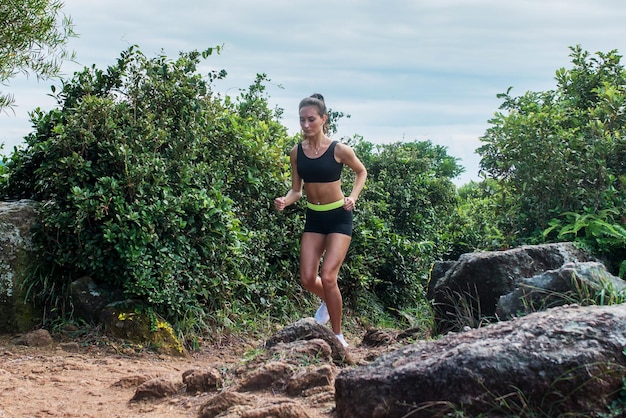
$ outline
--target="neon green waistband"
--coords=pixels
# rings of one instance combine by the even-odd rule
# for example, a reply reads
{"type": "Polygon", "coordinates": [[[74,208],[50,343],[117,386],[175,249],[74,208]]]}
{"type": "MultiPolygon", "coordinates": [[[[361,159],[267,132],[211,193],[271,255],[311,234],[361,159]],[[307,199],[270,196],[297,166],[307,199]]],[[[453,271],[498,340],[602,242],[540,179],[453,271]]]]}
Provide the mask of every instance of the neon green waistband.
{"type": "Polygon", "coordinates": [[[330,203],[326,204],[315,204],[307,201],[307,207],[312,210],[317,211],[328,211],[336,209],[342,207],[344,203],[344,199],[342,199],[335,202],[330,203]]]}

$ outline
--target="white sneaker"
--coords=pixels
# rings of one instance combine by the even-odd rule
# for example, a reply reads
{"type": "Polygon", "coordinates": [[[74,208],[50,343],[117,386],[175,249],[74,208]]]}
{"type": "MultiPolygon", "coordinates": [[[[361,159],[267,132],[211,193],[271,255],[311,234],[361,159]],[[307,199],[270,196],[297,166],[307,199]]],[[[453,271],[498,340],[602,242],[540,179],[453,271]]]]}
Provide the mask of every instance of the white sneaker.
{"type": "Polygon", "coordinates": [[[343,336],[343,334],[335,334],[336,337],[345,349],[346,348],[349,346],[347,342],[345,340],[343,336]]]}
{"type": "Polygon", "coordinates": [[[327,323],[330,319],[330,316],[326,305],[325,302],[321,302],[323,303],[321,304],[316,312],[314,317],[317,323],[323,325],[327,323]]]}

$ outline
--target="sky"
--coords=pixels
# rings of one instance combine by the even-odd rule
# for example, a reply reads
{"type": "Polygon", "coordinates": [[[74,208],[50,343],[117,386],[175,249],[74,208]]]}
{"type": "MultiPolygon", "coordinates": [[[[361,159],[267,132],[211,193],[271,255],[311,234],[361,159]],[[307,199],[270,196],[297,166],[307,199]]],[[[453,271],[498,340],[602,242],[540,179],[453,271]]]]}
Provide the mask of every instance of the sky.
{"type": "MultiPolygon", "coordinates": [[[[174,60],[181,51],[203,50],[220,45],[223,50],[202,63],[202,70],[226,70],[228,76],[213,88],[222,95],[236,96],[254,82],[257,74],[264,73],[271,80],[267,85],[270,105],[284,109],[282,122],[292,135],[299,131],[297,103],[314,92],[323,94],[329,108],[351,116],[340,120],[336,139],[360,134],[366,141],[378,144],[406,141],[426,141],[446,147],[448,155],[458,158],[465,172],[453,181],[458,185],[479,180],[480,157],[476,152],[494,114],[503,102],[496,96],[512,86],[511,95],[520,96],[529,91],[548,91],[556,88],[555,73],[558,68],[571,68],[570,46],[578,45],[591,53],[612,51],[626,53],[626,4],[621,0],[320,0],[313,1],[287,0],[261,1],[257,0],[65,0],[63,10],[73,21],[78,37],[71,39],[67,48],[76,53],[76,62],[66,62],[62,69],[66,77],[92,64],[103,69],[115,63],[121,52],[135,44],[148,58],[164,53],[174,60]]],[[[19,76],[0,86],[0,91],[13,94],[16,100],[14,110],[0,114],[0,143],[4,143],[4,155],[12,152],[32,130],[28,115],[34,108],[51,109],[57,104],[50,96],[50,86],[61,84],[54,80],[39,81],[34,77],[19,76]]]]}

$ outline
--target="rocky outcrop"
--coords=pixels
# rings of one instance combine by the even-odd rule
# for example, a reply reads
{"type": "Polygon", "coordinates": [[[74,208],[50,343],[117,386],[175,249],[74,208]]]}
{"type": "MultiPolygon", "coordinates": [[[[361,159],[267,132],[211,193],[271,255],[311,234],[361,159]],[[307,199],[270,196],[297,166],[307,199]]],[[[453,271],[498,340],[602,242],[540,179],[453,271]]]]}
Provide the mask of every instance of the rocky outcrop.
{"type": "Polygon", "coordinates": [[[317,324],[313,318],[306,318],[284,328],[268,339],[257,357],[230,372],[230,379],[238,382],[221,391],[211,390],[209,397],[200,408],[198,417],[271,417],[286,418],[311,417],[302,406],[305,403],[332,403],[334,379],[340,369],[337,365],[339,359],[345,359],[346,350],[337,341],[331,330],[327,327],[317,324]]]}
{"type": "Polygon", "coordinates": [[[198,415],[198,418],[212,418],[216,417],[225,418],[265,418],[269,417],[282,418],[310,418],[310,415],[296,402],[287,399],[275,400],[269,400],[250,394],[243,394],[231,392],[223,392],[213,397],[203,405],[198,415]]]}
{"type": "Polygon", "coordinates": [[[501,297],[515,290],[523,280],[544,272],[560,268],[566,263],[596,261],[594,257],[586,252],[575,247],[573,243],[556,243],[543,245],[525,246],[505,251],[479,252],[464,254],[455,262],[438,263],[432,269],[428,287],[428,296],[433,302],[436,329],[436,333],[441,334],[450,331],[461,331],[465,326],[478,327],[496,318],[497,305],[501,297]]]}
{"type": "Polygon", "coordinates": [[[623,386],[622,378],[626,369],[626,357],[623,352],[626,342],[626,305],[580,307],[573,305],[535,313],[508,321],[461,333],[451,333],[438,340],[418,342],[382,356],[369,365],[352,369],[344,369],[335,379],[336,410],[339,417],[394,417],[399,416],[426,417],[441,416],[461,409],[470,416],[518,416],[523,411],[535,413],[539,416],[561,416],[566,413],[575,416],[593,416],[592,412],[601,411],[615,398],[623,386]]]}
{"type": "Polygon", "coordinates": [[[327,327],[318,325],[313,318],[304,318],[284,328],[269,338],[265,344],[267,348],[271,348],[280,343],[287,343],[296,342],[302,340],[312,340],[316,339],[323,340],[331,347],[331,355],[336,364],[351,364],[352,360],[346,350],[337,339],[331,329],[327,327]]]}
{"type": "Polygon", "coordinates": [[[27,272],[28,268],[32,266],[36,258],[32,246],[30,227],[34,224],[36,217],[36,203],[27,199],[14,202],[0,202],[0,333],[11,334],[24,332],[32,329],[40,319],[40,315],[32,304],[27,301],[22,282],[27,272]]]}

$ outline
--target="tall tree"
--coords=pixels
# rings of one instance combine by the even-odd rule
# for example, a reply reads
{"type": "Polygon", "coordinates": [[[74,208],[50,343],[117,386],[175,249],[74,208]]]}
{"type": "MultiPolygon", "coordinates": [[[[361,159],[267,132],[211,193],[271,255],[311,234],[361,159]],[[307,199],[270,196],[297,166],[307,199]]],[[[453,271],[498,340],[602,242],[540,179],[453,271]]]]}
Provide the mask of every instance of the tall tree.
{"type": "MultiPolygon", "coordinates": [[[[74,58],[74,54],[66,50],[68,39],[75,36],[71,19],[60,11],[64,4],[58,0],[1,0],[0,5],[0,83],[7,85],[8,80],[21,73],[28,75],[33,74],[39,79],[45,79],[59,75],[63,61],[74,58]]],[[[0,92],[0,110],[10,108],[14,102],[13,95],[0,92]]]]}

